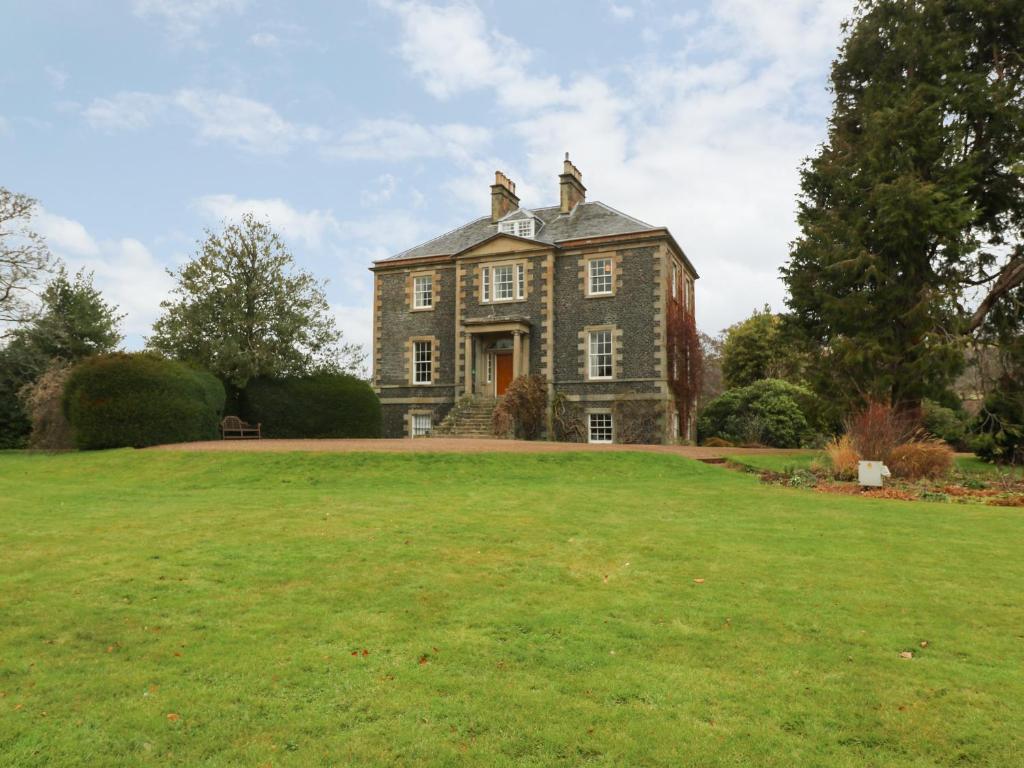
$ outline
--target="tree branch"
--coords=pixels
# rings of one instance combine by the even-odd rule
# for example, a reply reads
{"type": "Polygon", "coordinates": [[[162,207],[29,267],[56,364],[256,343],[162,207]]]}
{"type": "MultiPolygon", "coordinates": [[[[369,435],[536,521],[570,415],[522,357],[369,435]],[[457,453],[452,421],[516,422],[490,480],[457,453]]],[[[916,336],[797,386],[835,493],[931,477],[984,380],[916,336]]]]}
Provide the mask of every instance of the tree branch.
{"type": "Polygon", "coordinates": [[[974,312],[966,328],[966,333],[973,333],[983,324],[988,314],[997,301],[1024,282],[1024,253],[1019,247],[1014,256],[1000,272],[996,281],[974,312]]]}

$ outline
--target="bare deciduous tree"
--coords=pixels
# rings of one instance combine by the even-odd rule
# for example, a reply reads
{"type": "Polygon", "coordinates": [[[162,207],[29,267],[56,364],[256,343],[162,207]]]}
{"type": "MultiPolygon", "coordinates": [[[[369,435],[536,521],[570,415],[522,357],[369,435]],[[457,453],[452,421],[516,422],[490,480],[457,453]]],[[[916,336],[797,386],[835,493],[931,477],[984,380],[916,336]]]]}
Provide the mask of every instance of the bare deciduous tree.
{"type": "Polygon", "coordinates": [[[50,269],[52,257],[43,237],[31,228],[31,219],[38,202],[27,195],[12,192],[0,186],[0,338],[7,336],[16,326],[31,318],[37,307],[34,297],[43,277],[50,269]]]}

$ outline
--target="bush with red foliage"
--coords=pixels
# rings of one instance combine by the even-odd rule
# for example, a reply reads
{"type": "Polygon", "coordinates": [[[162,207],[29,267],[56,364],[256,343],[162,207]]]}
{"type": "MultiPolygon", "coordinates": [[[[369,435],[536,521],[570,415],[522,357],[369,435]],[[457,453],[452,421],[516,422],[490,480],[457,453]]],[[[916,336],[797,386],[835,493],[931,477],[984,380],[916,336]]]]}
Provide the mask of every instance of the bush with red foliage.
{"type": "Polygon", "coordinates": [[[669,386],[673,394],[683,437],[693,437],[688,434],[692,423],[703,376],[703,354],[693,312],[681,302],[669,300],[666,312],[666,338],[669,386]]]}
{"type": "Polygon", "coordinates": [[[853,415],[846,423],[846,432],[850,437],[857,452],[864,460],[882,461],[887,463],[894,448],[909,441],[920,429],[920,412],[897,409],[891,405],[871,400],[865,408],[853,415]]]}
{"type": "Polygon", "coordinates": [[[492,428],[495,435],[506,436],[513,433],[518,437],[529,440],[536,440],[542,435],[546,425],[548,398],[546,377],[539,375],[519,376],[511,382],[492,415],[492,428]]]}

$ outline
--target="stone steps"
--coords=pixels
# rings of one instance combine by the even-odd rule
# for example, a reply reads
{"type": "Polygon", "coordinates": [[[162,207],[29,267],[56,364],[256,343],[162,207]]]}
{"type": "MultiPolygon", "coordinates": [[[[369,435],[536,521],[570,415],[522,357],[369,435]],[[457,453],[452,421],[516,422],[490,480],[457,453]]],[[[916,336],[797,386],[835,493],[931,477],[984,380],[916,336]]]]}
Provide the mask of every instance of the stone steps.
{"type": "Polygon", "coordinates": [[[494,437],[492,430],[492,417],[493,411],[497,404],[497,400],[491,399],[475,399],[458,403],[441,423],[433,431],[433,435],[440,437],[494,437]]]}

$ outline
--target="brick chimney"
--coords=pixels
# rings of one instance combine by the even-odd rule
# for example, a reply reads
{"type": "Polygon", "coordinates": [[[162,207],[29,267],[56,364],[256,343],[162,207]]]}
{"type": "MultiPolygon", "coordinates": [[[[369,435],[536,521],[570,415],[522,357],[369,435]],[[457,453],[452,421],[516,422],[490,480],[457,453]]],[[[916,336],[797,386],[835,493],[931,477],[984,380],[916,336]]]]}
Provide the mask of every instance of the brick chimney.
{"type": "Polygon", "coordinates": [[[495,182],[491,187],[492,212],[491,217],[492,222],[496,222],[512,211],[519,209],[519,199],[515,193],[515,184],[502,171],[495,171],[495,182]]]}
{"type": "Polygon", "coordinates": [[[570,213],[577,204],[585,201],[586,189],[582,182],[582,175],[578,168],[570,161],[568,152],[566,152],[562,173],[559,177],[560,181],[560,213],[565,214],[570,213]]]}

